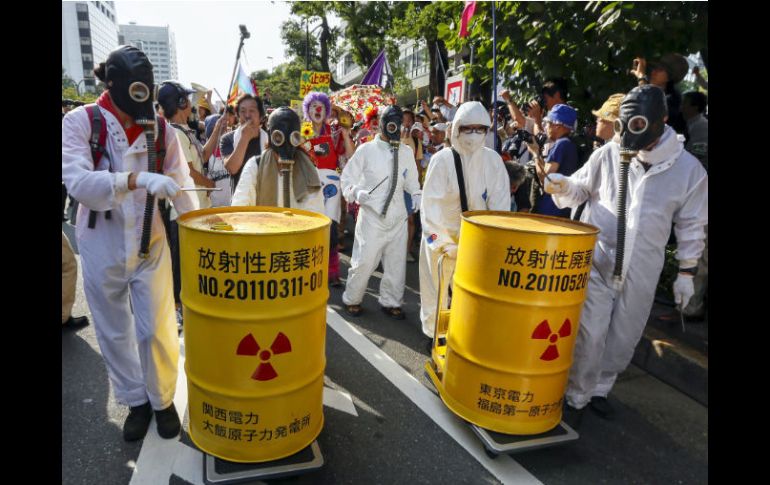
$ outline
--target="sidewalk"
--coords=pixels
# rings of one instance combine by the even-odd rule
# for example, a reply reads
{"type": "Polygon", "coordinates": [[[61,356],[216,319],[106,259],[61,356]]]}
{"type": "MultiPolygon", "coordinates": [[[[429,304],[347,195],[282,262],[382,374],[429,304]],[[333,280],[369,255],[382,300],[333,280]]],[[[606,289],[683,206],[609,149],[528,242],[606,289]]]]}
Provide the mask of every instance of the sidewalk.
{"type": "Polygon", "coordinates": [[[685,329],[683,333],[681,321],[677,318],[672,322],[660,322],[657,317],[675,311],[671,307],[656,301],[653,306],[648,323],[641,340],[637,346],[632,362],[657,378],[689,396],[708,408],[708,313],[702,323],[685,323],[685,329]]]}

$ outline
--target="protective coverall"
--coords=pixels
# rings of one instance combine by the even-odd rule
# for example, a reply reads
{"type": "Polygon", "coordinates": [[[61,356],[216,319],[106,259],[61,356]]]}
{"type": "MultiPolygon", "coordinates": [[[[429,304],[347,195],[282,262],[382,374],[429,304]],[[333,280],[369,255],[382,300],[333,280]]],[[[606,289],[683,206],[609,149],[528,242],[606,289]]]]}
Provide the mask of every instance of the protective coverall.
{"type": "Polygon", "coordinates": [[[576,341],[567,391],[567,402],[574,407],[581,410],[594,396],[607,397],[617,377],[628,365],[648,319],[665,256],[664,252],[672,222],[678,243],[677,256],[681,267],[694,267],[704,248],[704,229],[708,215],[708,182],[707,175],[700,162],[683,148],[673,129],[667,125],[659,143],[650,151],[640,151],[629,167],[627,199],[627,223],[622,286],[619,290],[613,289],[613,276],[617,238],[616,196],[620,163],[619,146],[614,139],[596,151],[582,168],[566,179],[568,188],[564,194],[552,194],[558,208],[573,207],[588,202],[580,219],[601,229],[593,255],[593,263],[576,341]],[[640,161],[652,165],[646,172],[640,161]]]}
{"type": "MultiPolygon", "coordinates": [[[[245,164],[238,184],[232,197],[231,206],[252,206],[256,205],[257,195],[257,178],[259,167],[257,161],[257,157],[252,157],[245,164]]],[[[323,194],[320,190],[310,193],[301,201],[297,201],[294,192],[293,185],[290,185],[290,195],[291,207],[324,214],[324,201],[323,194]]],[[[276,179],[278,207],[283,207],[282,203],[283,199],[283,189],[282,176],[278,175],[276,179]]]]}
{"type": "MultiPolygon", "coordinates": [[[[438,279],[438,257],[453,245],[455,250],[460,238],[461,208],[459,187],[452,149],[443,149],[432,156],[424,182],[421,216],[422,232],[419,265],[422,331],[427,336],[432,338],[436,314],[438,279]]],[[[460,106],[455,115],[451,128],[453,145],[460,155],[469,210],[488,210],[509,211],[511,204],[509,179],[502,158],[494,151],[484,147],[484,138],[481,134],[481,142],[475,150],[468,150],[460,140],[459,126],[480,125],[491,126],[489,114],[480,102],[468,102],[460,106]]],[[[456,261],[448,256],[444,261],[444,297],[456,261]]]]}
{"type": "Polygon", "coordinates": [[[380,216],[389,192],[393,166],[393,157],[389,143],[376,134],[375,139],[360,146],[347,164],[341,175],[342,192],[347,202],[356,202],[360,205],[351,260],[351,266],[342,299],[346,305],[359,305],[362,300],[370,277],[382,259],[383,269],[379,300],[380,305],[387,308],[397,308],[401,306],[404,291],[406,267],[407,215],[403,194],[404,190],[413,196],[413,200],[419,200],[420,190],[413,150],[402,143],[398,149],[398,175],[394,192],[385,217],[380,216]],[[369,199],[364,201],[359,199],[359,191],[371,191],[369,199]]]}
{"type": "MultiPolygon", "coordinates": [[[[62,177],[72,196],[79,201],[78,220],[85,222],[76,227],[86,297],[92,313],[97,338],[117,400],[133,408],[149,401],[154,410],[166,409],[172,404],[176,386],[179,343],[174,307],[171,262],[165,231],[157,205],[153,213],[149,255],[145,260],[138,256],[141,238],[147,191],[141,188],[130,191],[128,187],[129,172],[146,172],[148,166],[146,140],[142,134],[129,146],[123,127],[112,113],[100,107],[107,134],[106,151],[95,169],[89,144],[91,127],[85,108],[80,107],[67,114],[62,123],[62,177]],[[106,219],[103,212],[99,213],[93,230],[87,226],[88,210],[111,211],[111,219],[106,219]]],[[[166,123],[163,174],[169,176],[181,187],[194,187],[187,162],[182,154],[174,128],[166,123]]],[[[198,199],[194,192],[179,192],[171,201],[181,215],[198,207],[198,199]]]]}

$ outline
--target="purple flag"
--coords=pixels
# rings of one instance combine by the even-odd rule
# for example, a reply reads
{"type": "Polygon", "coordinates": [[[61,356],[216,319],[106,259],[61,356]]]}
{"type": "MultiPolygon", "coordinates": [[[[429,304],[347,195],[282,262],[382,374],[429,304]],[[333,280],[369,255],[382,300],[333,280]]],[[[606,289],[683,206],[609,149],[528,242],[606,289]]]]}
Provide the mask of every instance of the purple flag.
{"type": "Polygon", "coordinates": [[[375,59],[360,83],[363,85],[378,85],[384,88],[392,84],[392,74],[384,48],[375,59]]]}

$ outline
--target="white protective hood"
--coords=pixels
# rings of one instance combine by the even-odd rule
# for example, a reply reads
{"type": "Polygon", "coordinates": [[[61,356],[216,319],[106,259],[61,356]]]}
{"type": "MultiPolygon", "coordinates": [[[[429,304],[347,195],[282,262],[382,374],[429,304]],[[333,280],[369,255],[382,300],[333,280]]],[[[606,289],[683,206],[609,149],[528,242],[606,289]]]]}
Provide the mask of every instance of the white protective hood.
{"type": "Polygon", "coordinates": [[[461,155],[470,155],[464,152],[460,144],[455,143],[459,135],[459,127],[467,125],[483,125],[489,127],[491,126],[491,121],[488,112],[480,102],[473,101],[463,103],[457,111],[452,122],[451,131],[453,146],[461,155]]]}

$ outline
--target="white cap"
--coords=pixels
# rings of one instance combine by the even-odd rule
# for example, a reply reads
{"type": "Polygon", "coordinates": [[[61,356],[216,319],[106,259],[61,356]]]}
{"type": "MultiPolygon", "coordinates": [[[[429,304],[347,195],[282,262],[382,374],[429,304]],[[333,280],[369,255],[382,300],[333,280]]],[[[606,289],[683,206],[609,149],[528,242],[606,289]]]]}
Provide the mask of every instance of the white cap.
{"type": "Polygon", "coordinates": [[[437,123],[431,127],[434,129],[440,131],[446,131],[447,127],[447,124],[445,123],[437,123]]]}
{"type": "Polygon", "coordinates": [[[410,132],[416,130],[422,132],[424,131],[422,126],[421,123],[417,122],[415,122],[410,129],[410,132]]]}

